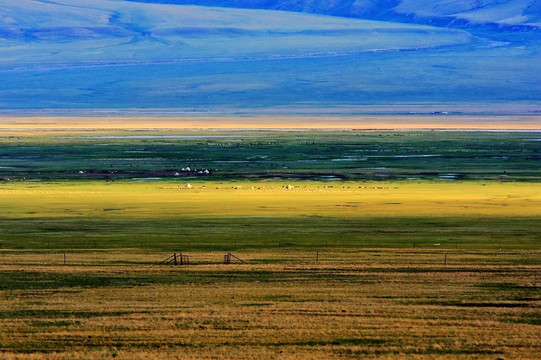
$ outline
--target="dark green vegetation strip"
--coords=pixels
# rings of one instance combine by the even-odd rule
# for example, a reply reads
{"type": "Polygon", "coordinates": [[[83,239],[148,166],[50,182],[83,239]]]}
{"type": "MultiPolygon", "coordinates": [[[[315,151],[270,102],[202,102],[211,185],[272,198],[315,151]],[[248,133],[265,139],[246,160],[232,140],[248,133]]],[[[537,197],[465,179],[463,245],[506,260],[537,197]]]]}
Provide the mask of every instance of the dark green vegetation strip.
{"type": "MultiPolygon", "coordinates": [[[[480,271],[493,276],[499,276],[503,274],[526,273],[526,269],[506,269],[479,267],[446,267],[436,266],[424,267],[384,266],[380,267],[374,266],[350,270],[339,267],[333,268],[298,268],[293,266],[282,270],[253,270],[249,268],[225,270],[196,270],[196,268],[186,268],[168,267],[166,273],[120,274],[45,272],[34,271],[8,270],[0,271],[0,291],[7,290],[35,290],[44,289],[55,290],[67,288],[131,287],[153,285],[204,285],[246,283],[300,283],[321,281],[329,283],[336,282],[341,282],[365,284],[375,284],[390,276],[402,275],[407,276],[415,276],[419,274],[435,275],[439,273],[466,274],[480,271]]],[[[511,300],[529,300],[533,297],[541,295],[541,286],[523,286],[515,284],[489,284],[478,285],[480,290],[493,293],[512,295],[511,300]]],[[[445,302],[437,301],[428,303],[440,305],[469,306],[477,306],[477,302],[445,302]]]]}
{"type": "Polygon", "coordinates": [[[276,346],[316,346],[339,345],[355,345],[362,346],[383,344],[387,341],[381,339],[367,338],[341,338],[343,339],[325,340],[327,341],[317,340],[309,341],[289,342],[273,343],[267,345],[276,346]]]}
{"type": "Polygon", "coordinates": [[[386,180],[414,178],[432,180],[480,180],[541,181],[541,149],[539,145],[540,132],[510,132],[396,131],[353,131],[346,131],[154,131],[119,131],[107,133],[91,132],[80,135],[61,133],[57,136],[0,136],[0,179],[41,179],[45,180],[66,179],[122,179],[156,177],[164,178],[196,176],[221,180],[283,178],[312,180],[333,178],[355,180],[386,180]],[[180,171],[188,166],[192,169],[208,169],[211,175],[180,171]]]}
{"type": "Polygon", "coordinates": [[[173,272],[165,274],[151,274],[138,275],[124,274],[120,275],[104,274],[96,274],[52,273],[28,271],[0,271],[0,290],[22,290],[55,289],[79,287],[86,288],[113,287],[129,287],[159,284],[172,285],[180,285],[193,284],[197,285],[220,284],[243,282],[258,282],[262,283],[275,282],[291,282],[296,283],[310,281],[348,281],[371,282],[375,280],[371,277],[353,274],[336,274],[326,271],[231,271],[191,271],[173,272]]]}
{"type": "Polygon", "coordinates": [[[97,218],[0,218],[0,249],[91,249],[114,248],[137,248],[180,251],[226,251],[246,249],[275,249],[374,248],[405,248],[471,250],[505,250],[540,249],[541,223],[538,218],[518,218],[462,217],[436,218],[414,217],[357,218],[309,217],[304,216],[276,217],[219,217],[159,219],[97,218]]]}
{"type": "Polygon", "coordinates": [[[536,325],[541,326],[541,312],[537,311],[533,313],[520,314],[516,316],[505,319],[503,320],[511,323],[522,324],[536,325]]]}
{"type": "MultiPolygon", "coordinates": [[[[23,310],[18,310],[0,311],[0,319],[14,319],[27,318],[31,319],[42,318],[86,318],[110,316],[119,316],[133,313],[132,312],[120,311],[107,312],[71,311],[55,310],[33,309],[25,309],[23,310]]],[[[74,323],[65,321],[64,322],[56,321],[54,322],[34,322],[33,326],[68,326],[74,323]]]]}

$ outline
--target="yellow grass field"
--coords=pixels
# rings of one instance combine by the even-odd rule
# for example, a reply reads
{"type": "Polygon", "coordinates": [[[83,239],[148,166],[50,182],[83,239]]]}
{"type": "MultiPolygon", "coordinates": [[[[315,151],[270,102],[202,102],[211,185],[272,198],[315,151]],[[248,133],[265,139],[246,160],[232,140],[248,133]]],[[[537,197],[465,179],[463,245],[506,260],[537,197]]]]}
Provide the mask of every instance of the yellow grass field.
{"type": "Polygon", "coordinates": [[[329,182],[325,183],[235,182],[194,182],[191,188],[186,188],[187,182],[97,182],[23,183],[5,183],[0,185],[0,210],[4,217],[44,217],[101,216],[104,209],[109,209],[108,216],[148,217],[225,216],[311,215],[348,217],[373,216],[537,216],[541,213],[541,183],[483,183],[477,182],[461,183],[408,182],[386,183],[329,182]]]}

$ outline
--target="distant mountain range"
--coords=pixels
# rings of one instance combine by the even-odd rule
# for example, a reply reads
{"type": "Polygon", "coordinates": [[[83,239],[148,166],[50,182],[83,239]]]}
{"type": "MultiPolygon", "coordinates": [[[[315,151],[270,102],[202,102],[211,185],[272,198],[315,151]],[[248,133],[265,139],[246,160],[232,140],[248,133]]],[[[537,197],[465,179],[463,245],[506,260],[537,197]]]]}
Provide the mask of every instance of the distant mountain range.
{"type": "Polygon", "coordinates": [[[441,104],[444,110],[473,104],[523,106],[530,111],[537,111],[541,102],[541,1],[533,0],[456,0],[198,0],[150,0],[146,1],[108,0],[0,0],[0,112],[82,110],[175,112],[286,111],[290,109],[350,109],[354,113],[358,107],[388,105],[400,106],[441,104]]]}
{"type": "Polygon", "coordinates": [[[534,0],[423,0],[129,0],[138,2],[185,5],[197,5],[236,8],[276,10],[319,14],[373,20],[422,24],[434,26],[463,28],[484,27],[488,26],[492,28],[513,30],[537,28],[541,27],[541,2],[534,0]]]}

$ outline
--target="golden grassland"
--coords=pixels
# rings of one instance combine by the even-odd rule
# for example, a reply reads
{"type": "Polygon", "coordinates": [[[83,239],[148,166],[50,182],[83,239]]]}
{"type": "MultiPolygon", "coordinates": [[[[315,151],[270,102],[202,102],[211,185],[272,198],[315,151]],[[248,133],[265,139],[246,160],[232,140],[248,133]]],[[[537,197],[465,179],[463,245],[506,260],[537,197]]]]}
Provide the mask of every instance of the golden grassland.
{"type": "Polygon", "coordinates": [[[18,279],[5,280],[14,289],[0,292],[0,342],[2,359],[220,359],[347,359],[351,358],[418,359],[536,359],[541,349],[540,319],[541,289],[540,265],[511,265],[510,259],[515,256],[539,260],[540,252],[504,253],[453,253],[444,265],[443,254],[421,251],[388,250],[356,251],[331,251],[322,252],[317,264],[314,254],[294,251],[242,253],[249,264],[220,265],[221,253],[193,253],[194,264],[187,266],[157,266],[157,262],[167,254],[127,250],[69,253],[68,265],[62,265],[62,254],[10,251],[3,251],[0,257],[0,274],[9,273],[18,279]],[[285,264],[256,263],[262,259],[268,260],[287,259],[285,264]],[[16,281],[35,281],[27,288],[16,281]]]}
{"type": "Polygon", "coordinates": [[[287,116],[203,117],[190,116],[182,117],[153,116],[108,116],[86,117],[0,117],[0,130],[5,134],[33,131],[78,131],[100,130],[161,129],[245,129],[293,129],[330,130],[349,129],[370,130],[374,129],[387,130],[407,130],[412,129],[427,130],[434,129],[457,130],[541,130],[541,116],[481,116],[477,115],[471,116],[458,115],[448,116],[405,116],[394,116],[287,116]]]}
{"type": "Polygon", "coordinates": [[[235,216],[305,215],[346,217],[375,216],[387,217],[392,216],[537,216],[541,213],[541,184],[537,183],[427,182],[365,182],[236,182],[194,182],[187,188],[188,180],[180,181],[138,182],[133,181],[113,182],[65,182],[43,183],[8,182],[0,184],[0,211],[4,217],[60,217],[83,216],[89,217],[103,215],[105,208],[108,216],[148,217],[235,216]]]}

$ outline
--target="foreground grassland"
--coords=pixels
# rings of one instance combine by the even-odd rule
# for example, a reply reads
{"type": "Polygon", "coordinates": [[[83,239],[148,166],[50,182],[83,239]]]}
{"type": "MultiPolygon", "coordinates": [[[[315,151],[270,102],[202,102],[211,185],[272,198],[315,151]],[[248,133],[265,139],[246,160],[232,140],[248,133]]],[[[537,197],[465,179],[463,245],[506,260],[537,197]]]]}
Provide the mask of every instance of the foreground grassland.
{"type": "Polygon", "coordinates": [[[194,181],[188,189],[184,180],[148,182],[8,182],[0,185],[0,244],[0,357],[7,359],[135,359],[192,358],[271,359],[424,358],[535,359],[541,350],[541,220],[541,183],[329,182],[222,182],[194,181]],[[190,255],[189,266],[157,265],[174,252],[190,255]],[[222,265],[223,255],[230,250],[248,264],[222,265]]]}
{"type": "Polygon", "coordinates": [[[322,250],[318,264],[314,253],[287,250],[237,253],[249,264],[219,265],[223,252],[192,252],[189,257],[195,262],[188,266],[157,266],[157,262],[169,254],[129,250],[115,251],[85,251],[68,253],[68,265],[62,265],[62,254],[22,251],[2,251],[0,265],[0,342],[2,359],[164,359],[222,358],[239,359],[343,359],[356,358],[491,359],[537,359],[541,349],[541,288],[540,251],[460,252],[451,252],[445,265],[443,253],[421,250],[358,250],[322,250]],[[516,265],[517,258],[531,265],[516,265]]]}

